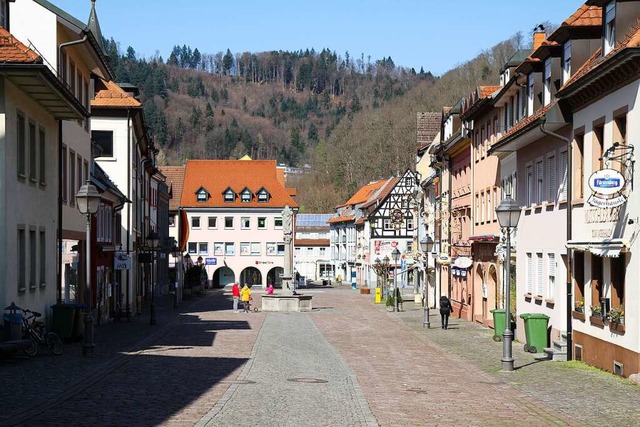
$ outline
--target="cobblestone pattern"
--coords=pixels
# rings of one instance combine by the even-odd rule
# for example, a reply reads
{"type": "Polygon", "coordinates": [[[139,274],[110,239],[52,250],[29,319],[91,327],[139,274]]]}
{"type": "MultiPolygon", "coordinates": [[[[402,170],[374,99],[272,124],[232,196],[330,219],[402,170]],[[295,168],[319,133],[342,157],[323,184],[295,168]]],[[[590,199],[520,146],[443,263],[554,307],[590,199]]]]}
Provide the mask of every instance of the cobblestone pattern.
{"type": "Polygon", "coordinates": [[[305,313],[271,313],[267,318],[255,346],[252,358],[238,379],[252,381],[252,384],[237,385],[227,393],[221,404],[217,405],[200,425],[215,426],[237,425],[244,426],[262,425],[269,426],[316,426],[320,425],[343,426],[377,425],[368,408],[353,374],[329,345],[305,313]]]}

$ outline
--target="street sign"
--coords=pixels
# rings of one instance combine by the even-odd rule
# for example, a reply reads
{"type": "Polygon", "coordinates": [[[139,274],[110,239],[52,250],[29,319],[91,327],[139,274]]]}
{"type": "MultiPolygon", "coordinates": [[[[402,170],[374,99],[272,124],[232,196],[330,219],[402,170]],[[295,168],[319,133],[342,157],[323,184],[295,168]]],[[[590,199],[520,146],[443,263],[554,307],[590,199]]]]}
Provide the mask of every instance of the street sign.
{"type": "Polygon", "coordinates": [[[205,258],[205,265],[217,265],[217,258],[213,257],[215,258],[205,258]]]}
{"type": "Polygon", "coordinates": [[[125,252],[115,252],[114,257],[114,270],[129,270],[131,267],[131,259],[129,255],[125,252]]]}

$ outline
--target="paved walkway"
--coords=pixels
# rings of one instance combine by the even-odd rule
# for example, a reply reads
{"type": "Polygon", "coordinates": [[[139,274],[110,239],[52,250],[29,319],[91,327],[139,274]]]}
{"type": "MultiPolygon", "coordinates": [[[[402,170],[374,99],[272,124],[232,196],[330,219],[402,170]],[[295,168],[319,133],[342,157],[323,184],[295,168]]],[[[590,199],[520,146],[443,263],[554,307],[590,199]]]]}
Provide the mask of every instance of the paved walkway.
{"type": "MultiPolygon", "coordinates": [[[[640,388],[622,379],[577,363],[541,362],[514,343],[515,373],[499,372],[502,344],[492,341],[492,331],[453,318],[447,331],[440,329],[439,316],[432,312],[432,329],[422,329],[422,309],[407,301],[401,313],[388,313],[384,306],[371,303],[373,298],[344,287],[311,289],[315,310],[311,313],[232,313],[230,296],[219,290],[183,303],[179,311],[172,310],[170,296],[158,299],[158,325],[149,326],[147,313],[133,319],[131,323],[109,323],[96,328],[96,356],[82,359],[80,342],[66,346],[63,357],[50,356],[45,349],[37,358],[0,360],[0,425],[171,425],[175,426],[216,425],[350,426],[355,425],[587,425],[640,425],[640,388]]],[[[255,303],[260,307],[260,295],[256,292],[255,303]]]]}

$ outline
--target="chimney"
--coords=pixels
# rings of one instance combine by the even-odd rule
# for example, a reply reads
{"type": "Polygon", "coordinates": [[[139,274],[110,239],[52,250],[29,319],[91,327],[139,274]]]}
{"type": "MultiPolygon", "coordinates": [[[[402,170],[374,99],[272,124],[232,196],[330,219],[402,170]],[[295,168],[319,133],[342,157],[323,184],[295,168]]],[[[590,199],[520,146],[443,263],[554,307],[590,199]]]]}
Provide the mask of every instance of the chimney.
{"type": "Polygon", "coordinates": [[[541,45],[542,43],[546,38],[546,34],[545,27],[541,24],[540,24],[534,28],[533,39],[533,51],[537,50],[541,45]]]}

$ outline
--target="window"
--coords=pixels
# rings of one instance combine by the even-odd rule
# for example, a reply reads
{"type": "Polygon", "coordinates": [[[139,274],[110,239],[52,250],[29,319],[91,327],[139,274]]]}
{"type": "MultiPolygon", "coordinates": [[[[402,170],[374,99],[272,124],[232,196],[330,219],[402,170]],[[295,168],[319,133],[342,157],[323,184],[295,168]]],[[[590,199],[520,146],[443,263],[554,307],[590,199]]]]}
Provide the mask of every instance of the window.
{"type": "Polygon", "coordinates": [[[75,64],[71,59],[69,62],[69,74],[68,81],[70,88],[71,91],[74,96],[76,95],[76,69],[75,64]]]}
{"type": "Polygon", "coordinates": [[[59,72],[59,76],[64,82],[68,82],[67,69],[67,57],[66,53],[62,52],[60,57],[59,72]]]}
{"type": "Polygon", "coordinates": [[[497,219],[495,208],[496,208],[498,203],[499,203],[498,194],[498,188],[494,186],[493,191],[493,202],[491,212],[491,219],[494,221],[498,220],[497,219]]]}
{"type": "Polygon", "coordinates": [[[252,201],[252,193],[248,190],[246,190],[242,192],[241,197],[241,201],[244,203],[248,203],[252,201]]]}
{"type": "MultiPolygon", "coordinates": [[[[626,146],[627,140],[627,119],[626,114],[613,118],[613,143],[618,143],[622,147],[626,146]]],[[[626,177],[626,171],[624,165],[619,162],[613,162],[615,169],[619,171],[626,177]]]]}
{"type": "Polygon", "coordinates": [[[208,193],[203,189],[202,189],[197,192],[197,201],[200,202],[206,202],[208,199],[208,193]]]}
{"type": "MultiPolygon", "coordinates": [[[[267,243],[266,244],[266,255],[270,256],[272,255],[276,255],[277,251],[277,246],[275,242],[269,242],[267,243]]],[[[296,248],[296,250],[299,250],[301,248],[296,248]]]]}
{"type": "Polygon", "coordinates": [[[36,171],[37,161],[37,153],[36,149],[37,147],[36,130],[36,126],[34,122],[29,122],[29,179],[33,182],[35,182],[37,173],[36,171]]]}
{"type": "Polygon", "coordinates": [[[574,152],[573,173],[574,191],[573,198],[579,199],[583,198],[584,194],[584,135],[576,135],[574,142],[574,152]]]}
{"type": "Polygon", "coordinates": [[[283,221],[282,217],[276,217],[274,220],[274,228],[277,229],[282,229],[283,225],[283,221]]]}
{"type": "Polygon", "coordinates": [[[17,169],[19,177],[26,178],[26,128],[25,130],[26,123],[25,116],[19,113],[17,117],[17,144],[18,162],[17,169]]]}
{"type": "Polygon", "coordinates": [[[248,217],[242,217],[241,220],[241,229],[250,229],[250,218],[248,217]]]}
{"type": "Polygon", "coordinates": [[[544,165],[542,159],[536,163],[537,192],[536,195],[536,202],[539,206],[545,198],[544,183],[544,165]]]}
{"type": "Polygon", "coordinates": [[[44,230],[40,230],[39,235],[39,282],[41,286],[46,286],[46,255],[47,251],[46,244],[46,236],[44,230]]]}
{"type": "Polygon", "coordinates": [[[543,275],[543,253],[536,253],[536,283],[537,287],[536,291],[536,295],[540,296],[544,296],[543,275]]]}
{"type": "Polygon", "coordinates": [[[224,244],[221,242],[215,242],[214,245],[214,255],[216,256],[220,256],[224,255],[224,244]]]}
{"type": "Polygon", "coordinates": [[[188,242],[188,253],[191,254],[197,254],[197,242],[188,242]]]}
{"type": "Polygon", "coordinates": [[[235,255],[235,246],[233,242],[226,242],[225,245],[225,255],[227,255],[231,256],[235,255]]]}
{"type": "Polygon", "coordinates": [[[322,247],[320,248],[319,249],[319,253],[320,257],[325,257],[326,255],[326,248],[322,247]]]}
{"type": "Polygon", "coordinates": [[[37,283],[36,271],[37,261],[37,255],[36,234],[36,230],[32,228],[29,232],[29,284],[31,288],[35,288],[37,283]]]}
{"type": "Polygon", "coordinates": [[[603,277],[603,258],[595,255],[591,255],[591,297],[592,305],[598,305],[601,297],[605,296],[603,286],[604,288],[603,277]]]}
{"type": "Polygon", "coordinates": [[[175,225],[175,219],[176,215],[169,215],[168,218],[168,224],[170,227],[174,227],[175,225]]]}
{"type": "Polygon", "coordinates": [[[410,231],[414,229],[414,227],[413,218],[410,218],[410,217],[406,219],[406,229],[410,231]]]}
{"type": "Polygon", "coordinates": [[[584,301],[585,293],[584,268],[584,252],[580,251],[574,251],[573,269],[574,269],[573,275],[574,281],[574,301],[584,301]]]}
{"type": "Polygon", "coordinates": [[[556,170],[556,158],[553,154],[548,156],[547,161],[547,169],[548,191],[548,201],[555,202],[557,195],[556,170]]]}
{"type": "Polygon", "coordinates": [[[17,247],[18,269],[18,290],[23,292],[26,288],[26,262],[27,258],[26,247],[26,231],[23,225],[18,225],[17,247]]]}
{"type": "Polygon", "coordinates": [[[251,255],[252,255],[256,256],[261,254],[261,244],[258,242],[255,242],[251,243],[251,255]]]}
{"type": "Polygon", "coordinates": [[[232,217],[225,217],[225,229],[232,229],[234,226],[234,218],[232,217]]]}
{"type": "Polygon", "coordinates": [[[239,246],[240,254],[242,256],[246,256],[250,255],[251,249],[251,243],[247,242],[241,242],[239,246]]]}
{"type": "Polygon", "coordinates": [[[46,163],[45,159],[46,155],[45,149],[46,143],[45,132],[41,127],[39,130],[39,180],[40,184],[46,184],[46,163]]]}
{"type": "Polygon", "coordinates": [[[533,260],[531,252],[526,254],[527,260],[527,276],[526,289],[526,293],[531,294],[532,294],[533,288],[533,280],[534,275],[533,266],[533,260]]]}
{"type": "Polygon", "coordinates": [[[551,58],[546,58],[544,65],[544,84],[543,101],[543,105],[548,105],[551,101],[551,58]]]}
{"type": "Polygon", "coordinates": [[[563,47],[563,84],[567,82],[571,76],[571,41],[567,41],[563,47]]]}
{"type": "Polygon", "coordinates": [[[266,227],[266,218],[264,217],[259,217],[258,220],[258,229],[265,229],[266,227]]]}
{"type": "Polygon", "coordinates": [[[483,192],[481,192],[480,196],[481,202],[480,221],[480,222],[484,222],[485,220],[485,193],[483,192]]]}
{"type": "Polygon", "coordinates": [[[615,17],[616,9],[615,11],[616,2],[615,0],[608,3],[605,8],[605,17],[604,39],[603,54],[606,55],[610,53],[614,49],[615,45],[615,17]]]}
{"type": "Polygon", "coordinates": [[[527,113],[530,117],[533,114],[534,110],[534,87],[535,77],[533,73],[532,73],[528,75],[527,92],[527,113]]]}
{"type": "Polygon", "coordinates": [[[69,190],[70,198],[69,202],[71,206],[75,206],[76,182],[75,184],[76,178],[76,159],[75,152],[70,150],[69,155],[69,190]]]}
{"type": "Polygon", "coordinates": [[[391,224],[391,220],[389,218],[385,218],[384,220],[383,218],[383,229],[386,230],[391,230],[392,228],[391,224]]]}
{"type": "Polygon", "coordinates": [[[529,164],[526,168],[526,197],[525,202],[526,206],[530,206],[533,202],[534,196],[534,186],[533,167],[529,164]]]}
{"type": "Polygon", "coordinates": [[[68,180],[68,171],[67,167],[68,163],[67,156],[67,147],[63,145],[61,154],[62,164],[62,199],[65,204],[68,200],[68,190],[67,186],[68,180]]]}
{"type": "Polygon", "coordinates": [[[548,279],[547,298],[552,299],[555,297],[555,286],[556,268],[555,253],[547,253],[548,260],[548,264],[547,268],[548,272],[548,279]]]}
{"type": "Polygon", "coordinates": [[[594,125],[593,130],[592,140],[593,160],[593,173],[597,170],[603,169],[603,161],[602,157],[604,152],[604,127],[601,123],[600,125],[594,125]]]}
{"type": "Polygon", "coordinates": [[[83,183],[82,179],[83,177],[82,165],[83,165],[82,159],[78,154],[77,159],[77,181],[76,185],[75,194],[79,190],[83,183]]]}
{"type": "Polygon", "coordinates": [[[284,255],[285,253],[285,244],[283,243],[277,243],[277,255],[284,255]]]}
{"type": "Polygon", "coordinates": [[[568,156],[567,151],[560,152],[560,167],[561,179],[560,196],[560,200],[565,201],[567,200],[567,185],[568,163],[568,156]]]}
{"type": "Polygon", "coordinates": [[[7,0],[0,0],[0,26],[5,27],[3,28],[8,28],[7,10],[7,0]]]}
{"type": "Polygon", "coordinates": [[[264,203],[269,201],[269,195],[267,191],[265,190],[261,190],[258,194],[258,202],[264,203]]]}
{"type": "Polygon", "coordinates": [[[89,178],[89,165],[88,160],[84,160],[83,177],[83,182],[86,182],[89,178]]]}
{"type": "Polygon", "coordinates": [[[208,228],[211,229],[216,229],[217,227],[217,217],[208,217],[208,228]]]}
{"type": "Polygon", "coordinates": [[[235,194],[232,190],[228,189],[224,194],[224,201],[227,202],[233,202],[235,199],[235,194]]]}
{"type": "Polygon", "coordinates": [[[200,242],[199,244],[199,248],[198,250],[200,255],[208,255],[208,243],[206,242],[200,242]]]}
{"type": "Polygon", "coordinates": [[[192,217],[191,220],[191,224],[192,228],[199,229],[200,227],[200,217],[192,217]]]}
{"type": "Polygon", "coordinates": [[[619,307],[624,306],[625,300],[625,283],[626,261],[626,253],[620,253],[618,257],[610,259],[610,270],[611,292],[611,307],[619,307]]]}

